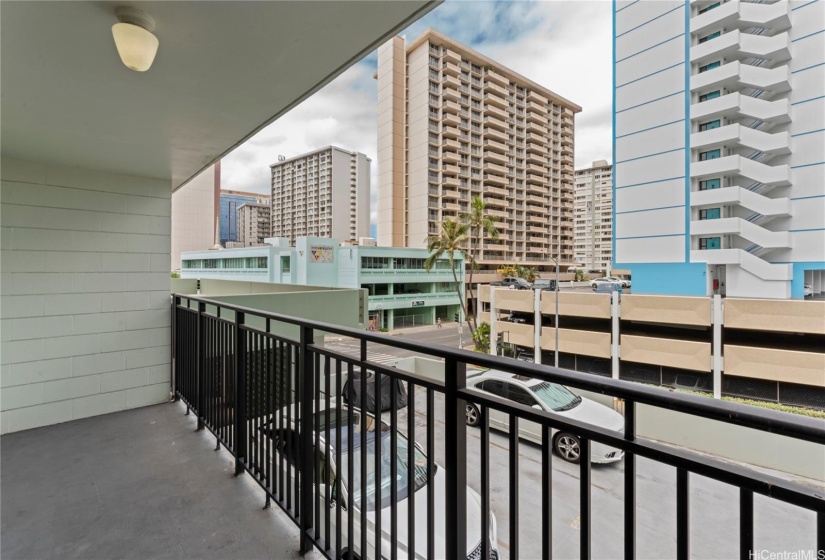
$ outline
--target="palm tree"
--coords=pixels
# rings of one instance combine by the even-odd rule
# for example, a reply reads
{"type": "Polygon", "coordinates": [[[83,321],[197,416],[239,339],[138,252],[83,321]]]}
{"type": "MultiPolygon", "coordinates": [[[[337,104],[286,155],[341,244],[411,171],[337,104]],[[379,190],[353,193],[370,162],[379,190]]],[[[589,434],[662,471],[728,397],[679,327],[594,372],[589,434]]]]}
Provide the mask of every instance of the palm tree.
{"type": "Polygon", "coordinates": [[[468,226],[446,217],[441,224],[441,234],[431,235],[427,237],[427,248],[430,254],[424,263],[425,270],[430,271],[438,260],[446,254],[454,278],[456,291],[458,296],[462,312],[469,325],[471,336],[475,330],[466,311],[466,307],[456,270],[455,261],[455,252],[459,253],[464,256],[465,261],[471,258],[464,247],[468,240],[468,226]]]}
{"type": "MultiPolygon", "coordinates": [[[[474,196],[471,203],[469,212],[465,212],[460,215],[461,220],[469,229],[471,237],[475,243],[477,250],[481,248],[481,243],[485,233],[493,240],[498,239],[499,234],[496,228],[495,224],[498,220],[497,216],[488,215],[486,212],[486,205],[480,196],[474,196]]],[[[468,282],[469,300],[474,298],[472,289],[473,281],[473,273],[477,266],[476,253],[472,249],[469,253],[468,263],[470,267],[468,282]]]]}

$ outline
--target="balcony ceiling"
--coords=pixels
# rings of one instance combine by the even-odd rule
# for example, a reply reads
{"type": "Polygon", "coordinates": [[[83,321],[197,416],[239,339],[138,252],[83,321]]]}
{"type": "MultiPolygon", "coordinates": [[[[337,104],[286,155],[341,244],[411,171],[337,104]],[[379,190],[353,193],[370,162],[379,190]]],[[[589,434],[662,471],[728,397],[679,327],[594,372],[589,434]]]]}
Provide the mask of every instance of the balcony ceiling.
{"type": "Polygon", "coordinates": [[[308,97],[382,42],[437,5],[441,0],[409,0],[402,2],[202,2],[188,1],[128,3],[154,17],[160,46],[152,68],[143,74],[127,69],[119,60],[111,34],[116,8],[126,2],[3,2],[0,33],[2,80],[2,152],[5,156],[170,180],[175,189],[260,129],[308,97]]]}

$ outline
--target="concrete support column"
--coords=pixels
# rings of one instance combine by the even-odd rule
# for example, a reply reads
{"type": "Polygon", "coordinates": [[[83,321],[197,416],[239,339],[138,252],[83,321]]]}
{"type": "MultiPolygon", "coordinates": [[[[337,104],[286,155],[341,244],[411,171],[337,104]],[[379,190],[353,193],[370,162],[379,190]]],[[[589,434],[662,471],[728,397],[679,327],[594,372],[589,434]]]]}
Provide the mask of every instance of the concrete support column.
{"type": "Polygon", "coordinates": [[[613,292],[611,300],[611,358],[612,364],[611,371],[613,379],[619,379],[620,365],[620,299],[617,293],[613,292]]]}
{"type": "Polygon", "coordinates": [[[490,342],[489,355],[497,355],[497,344],[496,321],[495,292],[495,288],[491,286],[490,291],[490,342]]]}
{"type": "Polygon", "coordinates": [[[534,290],[534,363],[538,364],[542,364],[541,339],[542,324],[541,305],[541,290],[534,290]]]}
{"type": "Polygon", "coordinates": [[[713,337],[712,350],[713,390],[713,396],[717,399],[721,399],[723,361],[722,352],[722,329],[724,317],[723,314],[723,304],[721,295],[713,295],[712,320],[713,337]]]}
{"type": "Polygon", "coordinates": [[[476,326],[480,325],[481,321],[481,308],[482,306],[480,298],[480,290],[481,284],[477,284],[475,292],[476,296],[476,303],[475,312],[476,322],[476,326]]]}

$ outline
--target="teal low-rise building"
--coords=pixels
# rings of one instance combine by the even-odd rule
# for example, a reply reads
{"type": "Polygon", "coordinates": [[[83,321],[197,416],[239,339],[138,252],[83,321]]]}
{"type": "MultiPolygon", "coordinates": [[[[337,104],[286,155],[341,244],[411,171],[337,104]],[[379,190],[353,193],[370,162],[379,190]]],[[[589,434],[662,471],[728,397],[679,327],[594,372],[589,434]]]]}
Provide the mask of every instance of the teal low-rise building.
{"type": "Polygon", "coordinates": [[[446,254],[428,272],[423,265],[430,253],[425,249],[382,247],[367,245],[342,245],[333,239],[307,237],[296,239],[296,247],[290,247],[285,239],[277,238],[268,239],[269,246],[186,252],[181,255],[181,278],[236,280],[310,286],[366,289],[368,294],[369,321],[364,328],[387,329],[436,323],[437,319],[452,321],[461,313],[460,302],[455,286],[456,278],[464,298],[464,257],[457,251],[454,256],[455,274],[446,254]]]}

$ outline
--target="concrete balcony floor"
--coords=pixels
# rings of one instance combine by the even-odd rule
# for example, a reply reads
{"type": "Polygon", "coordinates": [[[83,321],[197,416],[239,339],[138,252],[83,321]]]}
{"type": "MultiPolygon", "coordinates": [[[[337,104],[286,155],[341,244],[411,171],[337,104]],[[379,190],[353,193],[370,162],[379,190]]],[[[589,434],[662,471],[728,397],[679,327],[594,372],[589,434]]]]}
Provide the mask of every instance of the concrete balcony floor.
{"type": "Polygon", "coordinates": [[[233,458],[224,450],[213,452],[215,440],[207,431],[194,434],[195,416],[183,417],[184,405],[164,404],[5,435],[1,438],[2,530],[1,557],[7,559],[58,558],[154,558],[253,559],[322,558],[315,552],[302,557],[298,554],[298,529],[277,506],[263,511],[264,492],[246,475],[233,479],[233,458]]]}

